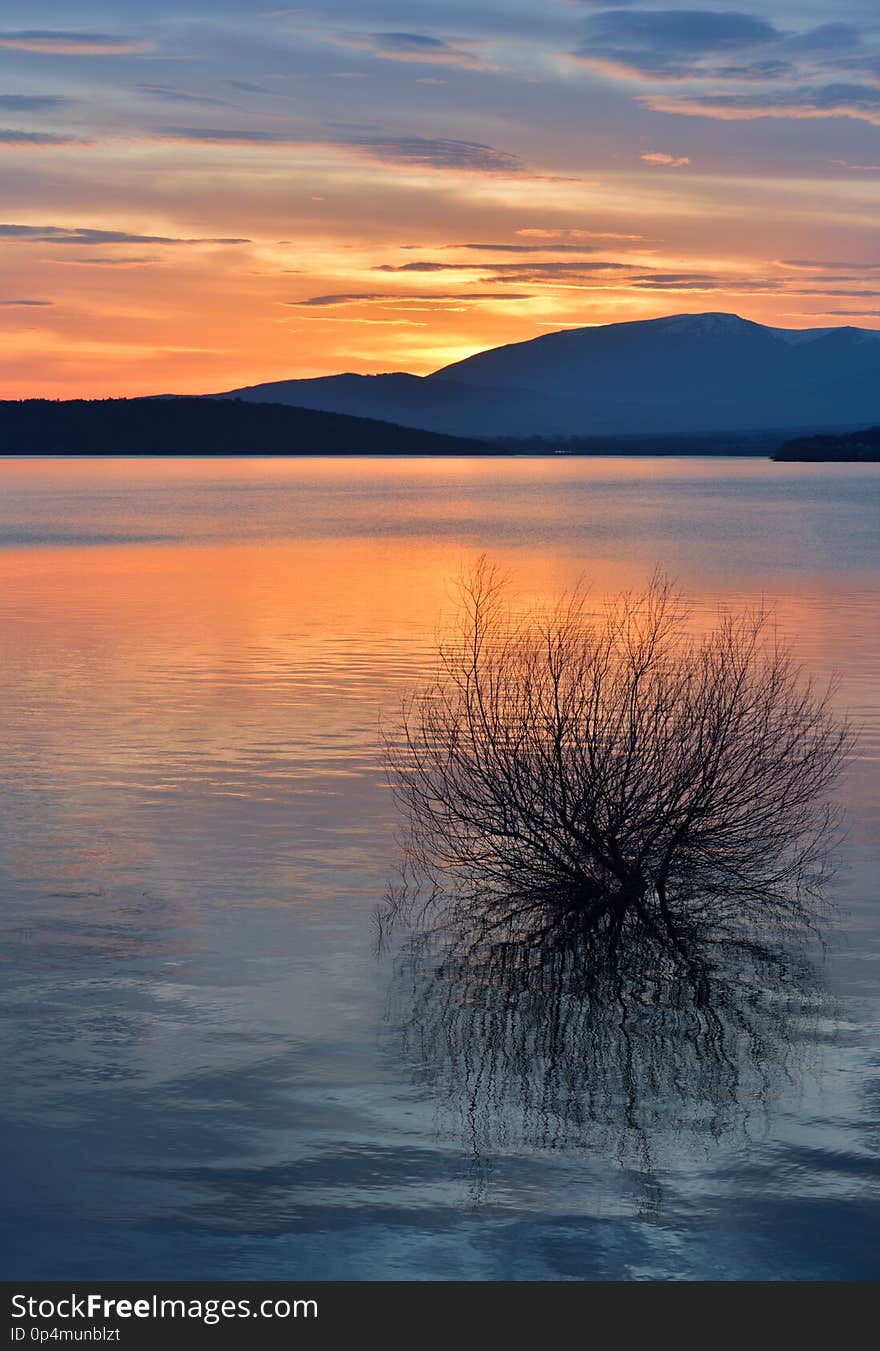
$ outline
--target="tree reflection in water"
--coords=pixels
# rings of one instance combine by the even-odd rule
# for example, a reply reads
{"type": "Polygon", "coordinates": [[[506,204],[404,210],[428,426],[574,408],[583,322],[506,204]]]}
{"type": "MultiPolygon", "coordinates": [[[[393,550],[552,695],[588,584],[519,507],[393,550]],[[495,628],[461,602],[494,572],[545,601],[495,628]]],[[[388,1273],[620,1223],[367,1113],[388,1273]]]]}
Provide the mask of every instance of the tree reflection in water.
{"type": "Polygon", "coordinates": [[[760,1132],[773,1101],[802,1071],[809,1028],[825,1007],[814,954],[820,943],[804,946],[805,929],[760,938],[700,923],[671,940],[667,932],[633,915],[614,936],[580,932],[571,920],[535,944],[526,939],[488,940],[477,913],[472,929],[419,925],[396,955],[391,1015],[407,1060],[416,1065],[419,1079],[457,1120],[456,1133],[464,1136],[478,1160],[500,1150],[573,1150],[617,1158],[621,1164],[650,1172],[683,1151],[702,1153],[726,1136],[760,1132]]]}

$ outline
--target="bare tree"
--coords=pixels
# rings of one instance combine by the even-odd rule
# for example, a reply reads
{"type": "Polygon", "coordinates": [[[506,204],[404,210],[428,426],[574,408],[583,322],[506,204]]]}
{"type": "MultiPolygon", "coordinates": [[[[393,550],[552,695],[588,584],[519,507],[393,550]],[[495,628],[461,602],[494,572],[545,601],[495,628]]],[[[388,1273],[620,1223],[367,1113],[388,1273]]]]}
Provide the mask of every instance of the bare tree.
{"type": "Polygon", "coordinates": [[[624,593],[595,614],[588,608],[586,591],[579,587],[547,611],[516,612],[508,603],[505,579],[483,558],[461,583],[457,624],[440,644],[437,676],[406,703],[400,723],[385,736],[391,782],[409,824],[408,856],[427,886],[427,909],[441,907],[447,922],[459,910],[477,944],[540,944],[563,930],[593,935],[614,945],[633,921],[683,947],[694,926],[740,935],[807,916],[821,893],[833,814],[826,798],[852,744],[849,726],[831,713],[830,694],[807,679],[765,609],[720,612],[710,633],[689,634],[684,601],[659,573],[641,593],[624,593]]]}

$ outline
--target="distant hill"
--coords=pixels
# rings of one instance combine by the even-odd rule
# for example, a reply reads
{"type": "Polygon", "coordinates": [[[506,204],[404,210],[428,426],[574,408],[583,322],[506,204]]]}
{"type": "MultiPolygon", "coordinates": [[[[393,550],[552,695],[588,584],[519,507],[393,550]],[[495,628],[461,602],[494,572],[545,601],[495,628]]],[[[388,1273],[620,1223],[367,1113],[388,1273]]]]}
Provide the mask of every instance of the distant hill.
{"type": "Polygon", "coordinates": [[[565,330],[483,352],[421,378],[401,372],[371,376],[349,374],[257,385],[212,397],[290,403],[319,410],[375,417],[443,433],[472,436],[531,437],[657,436],[809,428],[836,430],[863,425],[880,419],[880,331],[846,327],[793,330],[766,327],[731,314],[708,313],[565,330]]]}
{"type": "Polygon", "coordinates": [[[773,456],[774,460],[784,461],[841,462],[880,462],[880,425],[865,430],[835,435],[821,435],[797,438],[784,442],[773,456]]]}
{"type": "Polygon", "coordinates": [[[388,423],[290,407],[248,403],[238,400],[226,402],[184,397],[171,399],[117,399],[90,401],[0,401],[0,454],[167,454],[171,455],[248,454],[408,454],[459,455],[491,453],[493,448],[477,441],[445,436],[388,423]]]}

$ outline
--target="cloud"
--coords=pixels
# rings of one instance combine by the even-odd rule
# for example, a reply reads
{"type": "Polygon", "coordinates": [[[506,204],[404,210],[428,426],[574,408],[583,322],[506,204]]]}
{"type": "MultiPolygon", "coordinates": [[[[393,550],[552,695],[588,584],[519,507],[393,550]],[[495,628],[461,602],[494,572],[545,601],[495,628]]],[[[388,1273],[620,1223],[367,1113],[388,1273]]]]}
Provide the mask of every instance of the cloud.
{"type": "Polygon", "coordinates": [[[688,166],[691,162],[689,158],[685,156],[678,157],[664,152],[647,152],[641,154],[640,158],[645,162],[652,165],[673,168],[678,168],[688,166]]]}
{"type": "Polygon", "coordinates": [[[755,48],[782,37],[781,33],[766,19],[744,13],[691,10],[640,11],[621,9],[600,13],[588,19],[583,41],[571,58],[602,73],[622,75],[633,79],[678,80],[695,77],[695,63],[755,48]]]}
{"type": "Polygon", "coordinates": [[[496,252],[512,254],[555,253],[563,253],[586,254],[594,252],[594,246],[577,244],[547,242],[543,244],[489,243],[469,243],[448,245],[448,247],[481,252],[496,252]]]}
{"type": "Polygon", "coordinates": [[[741,121],[762,118],[815,119],[845,117],[880,126],[880,89],[865,85],[834,84],[816,88],[803,88],[755,93],[721,93],[661,95],[642,96],[639,101],[654,111],[687,116],[696,116],[719,120],[741,121]]]}
{"type": "Polygon", "coordinates": [[[230,107],[229,103],[221,100],[204,96],[191,94],[162,84],[147,84],[137,85],[138,92],[167,102],[193,104],[217,107],[230,107]]]}
{"type": "Polygon", "coordinates": [[[272,131],[205,127],[167,127],[155,131],[152,138],[160,141],[233,146],[299,147],[304,148],[318,144],[344,150],[381,162],[435,170],[453,169],[490,174],[522,174],[526,168],[519,158],[483,143],[452,139],[411,136],[351,134],[340,138],[321,141],[272,131]]]}
{"type": "Polygon", "coordinates": [[[329,307],[356,303],[377,302],[389,304],[400,304],[432,302],[468,302],[494,300],[506,301],[531,299],[530,295],[506,292],[502,294],[494,292],[459,292],[451,293],[435,291],[424,293],[412,293],[388,292],[333,294],[312,297],[304,300],[284,303],[297,307],[329,307]]]}
{"type": "Polygon", "coordinates": [[[479,54],[471,49],[481,45],[473,41],[453,43],[435,37],[405,32],[380,32],[376,33],[340,33],[335,36],[335,40],[345,46],[366,50],[384,59],[423,64],[440,64],[479,70],[488,68],[479,54]]]}
{"type": "Polygon", "coordinates": [[[637,241],[644,242],[645,237],[641,235],[616,232],[575,229],[560,229],[522,228],[515,231],[516,235],[528,238],[540,238],[548,240],[570,238],[584,238],[633,242],[637,241]]]}
{"type": "Polygon", "coordinates": [[[346,143],[367,153],[381,161],[428,168],[459,169],[488,173],[516,174],[524,171],[523,163],[518,157],[496,149],[484,143],[438,138],[427,138],[416,136],[391,136],[387,137],[356,137],[346,143]]]}
{"type": "Polygon", "coordinates": [[[277,92],[266,87],[249,81],[244,81],[236,79],[228,79],[223,82],[228,86],[243,92],[255,93],[277,97],[277,92]]]}
{"type": "Polygon", "coordinates": [[[803,270],[866,270],[880,269],[880,262],[867,261],[843,260],[787,259],[779,259],[776,264],[788,269],[803,270]]]}
{"type": "Polygon", "coordinates": [[[33,299],[0,299],[0,307],[9,308],[20,308],[43,307],[51,306],[55,303],[53,301],[33,299]]]}
{"type": "Polygon", "coordinates": [[[72,146],[85,146],[94,145],[94,141],[84,138],[54,133],[29,131],[0,128],[0,145],[12,148],[55,147],[72,146]]]}
{"type": "Polygon", "coordinates": [[[398,265],[385,264],[374,267],[374,271],[397,274],[419,272],[464,271],[484,273],[491,271],[492,277],[486,280],[506,280],[509,275],[530,273],[535,276],[544,276],[600,270],[630,269],[633,265],[605,260],[575,260],[502,263],[483,262],[475,263],[433,262],[428,260],[398,265]]]}
{"type": "Polygon", "coordinates": [[[859,30],[852,25],[844,23],[825,24],[801,34],[787,37],[786,46],[788,50],[795,53],[812,54],[817,53],[821,54],[852,50],[861,47],[862,36],[859,30]]]}
{"type": "Polygon", "coordinates": [[[47,261],[57,265],[86,267],[101,266],[111,266],[123,268],[140,266],[159,263],[163,260],[159,256],[143,256],[101,257],[77,257],[51,258],[47,261]]]}
{"type": "Polygon", "coordinates": [[[688,285],[726,285],[728,280],[711,273],[674,273],[650,272],[645,274],[632,276],[630,280],[633,285],[679,286],[688,285]]]}
{"type": "Polygon", "coordinates": [[[236,128],[194,127],[174,127],[156,129],[152,134],[152,139],[193,144],[206,144],[236,146],[257,146],[286,147],[305,144],[302,140],[284,133],[256,129],[236,128]]]}
{"type": "Polygon", "coordinates": [[[236,245],[251,243],[247,238],[190,238],[143,235],[120,231],[91,228],[55,226],[37,226],[18,224],[0,224],[0,244],[5,240],[24,242],[85,246],[120,244],[190,245],[199,244],[236,245]]]}
{"type": "Polygon", "coordinates": [[[857,309],[856,310],[845,308],[843,309],[825,309],[815,312],[823,316],[838,317],[847,317],[868,319],[869,318],[880,318],[880,311],[876,311],[857,309]]]}
{"type": "MultiPolygon", "coordinates": [[[[431,273],[457,269],[457,265],[439,262],[425,261],[416,261],[400,265],[385,264],[377,266],[372,270],[389,273],[431,273]]],[[[461,265],[465,268],[472,265],[461,265]]]]}
{"type": "Polygon", "coordinates": [[[0,110],[35,112],[53,110],[69,104],[73,101],[66,97],[58,95],[18,94],[0,94],[0,110]]]}
{"type": "Polygon", "coordinates": [[[765,18],[745,13],[692,10],[637,11],[626,7],[589,16],[585,28],[586,39],[571,56],[574,61],[607,76],[651,84],[678,84],[674,92],[657,91],[641,96],[638,101],[652,111],[673,115],[744,121],[762,117],[793,119],[848,117],[878,125],[880,58],[865,43],[873,35],[845,22],[826,23],[799,33],[783,31],[765,18]],[[716,86],[691,92],[687,86],[716,86]]]}
{"type": "Polygon", "coordinates": [[[152,50],[153,44],[148,41],[110,34],[48,30],[21,30],[12,32],[0,32],[0,48],[53,55],[111,55],[140,53],[152,50]]]}

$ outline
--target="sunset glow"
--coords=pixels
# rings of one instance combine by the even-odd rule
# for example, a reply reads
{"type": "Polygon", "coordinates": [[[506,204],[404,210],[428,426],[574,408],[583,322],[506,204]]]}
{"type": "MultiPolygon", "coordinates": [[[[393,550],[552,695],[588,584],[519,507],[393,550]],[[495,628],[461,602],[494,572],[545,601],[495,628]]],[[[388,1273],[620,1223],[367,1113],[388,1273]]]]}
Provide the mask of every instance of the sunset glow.
{"type": "Polygon", "coordinates": [[[833,12],[818,0],[758,0],[743,14],[709,0],[692,11],[555,0],[537,10],[525,0],[421,3],[331,1],[315,8],[250,9],[226,0],[78,5],[74,24],[64,3],[8,1],[0,27],[0,265],[0,397],[68,397],[221,390],[260,381],[352,371],[430,371],[484,348],[558,329],[687,311],[722,310],[781,327],[880,326],[880,255],[876,227],[880,168],[880,30],[867,0],[847,0],[833,12]]]}

